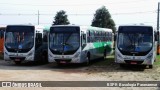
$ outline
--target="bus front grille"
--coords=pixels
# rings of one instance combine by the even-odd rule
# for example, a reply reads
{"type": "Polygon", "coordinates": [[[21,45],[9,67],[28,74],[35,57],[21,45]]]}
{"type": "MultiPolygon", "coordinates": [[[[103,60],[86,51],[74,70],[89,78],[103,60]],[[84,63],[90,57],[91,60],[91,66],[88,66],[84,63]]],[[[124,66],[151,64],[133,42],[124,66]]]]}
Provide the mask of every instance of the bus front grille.
{"type": "Polygon", "coordinates": [[[55,59],[55,61],[59,63],[59,62],[64,61],[68,63],[71,62],[71,59],[55,59]]]}
{"type": "Polygon", "coordinates": [[[132,62],[136,62],[137,64],[141,64],[145,61],[141,61],[131,60],[125,60],[124,59],[125,63],[130,64],[132,64],[132,62]]]}
{"type": "Polygon", "coordinates": [[[25,60],[25,57],[10,57],[11,60],[15,60],[18,59],[22,61],[23,60],[25,60]]]}

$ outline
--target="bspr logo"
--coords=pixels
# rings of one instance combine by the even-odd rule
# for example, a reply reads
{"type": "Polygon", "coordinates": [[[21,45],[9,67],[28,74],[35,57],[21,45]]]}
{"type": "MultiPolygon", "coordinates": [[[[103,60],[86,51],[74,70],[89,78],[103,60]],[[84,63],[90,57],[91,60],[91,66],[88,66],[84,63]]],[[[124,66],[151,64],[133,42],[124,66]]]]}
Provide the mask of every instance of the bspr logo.
{"type": "Polygon", "coordinates": [[[2,87],[12,87],[11,84],[11,82],[2,82],[2,87]]]}

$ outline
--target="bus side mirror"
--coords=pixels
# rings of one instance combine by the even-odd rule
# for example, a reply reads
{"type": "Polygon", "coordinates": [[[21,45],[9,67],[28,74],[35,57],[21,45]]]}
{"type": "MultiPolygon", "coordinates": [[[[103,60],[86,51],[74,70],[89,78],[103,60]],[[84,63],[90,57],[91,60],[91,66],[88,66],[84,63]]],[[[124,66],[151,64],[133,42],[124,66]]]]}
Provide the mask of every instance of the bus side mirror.
{"type": "Polygon", "coordinates": [[[155,41],[158,41],[158,36],[155,36],[155,41]]]}

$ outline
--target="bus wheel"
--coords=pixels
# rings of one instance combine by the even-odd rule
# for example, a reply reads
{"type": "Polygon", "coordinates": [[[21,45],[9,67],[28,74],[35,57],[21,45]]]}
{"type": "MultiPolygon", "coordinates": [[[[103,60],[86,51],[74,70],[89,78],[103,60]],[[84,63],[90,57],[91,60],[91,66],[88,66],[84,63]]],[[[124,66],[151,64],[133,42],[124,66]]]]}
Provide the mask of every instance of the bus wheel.
{"type": "Polygon", "coordinates": [[[125,64],[120,64],[120,67],[123,68],[125,67],[125,64]]]}
{"type": "Polygon", "coordinates": [[[104,61],[106,57],[107,56],[106,51],[105,49],[103,59],[104,61]]]}
{"type": "Polygon", "coordinates": [[[147,65],[146,65],[141,66],[145,69],[147,65]]]}
{"type": "Polygon", "coordinates": [[[57,66],[62,66],[62,64],[58,62],[57,61],[57,66]]]}
{"type": "Polygon", "coordinates": [[[87,67],[90,63],[90,55],[88,53],[85,64],[87,67]]]}
{"type": "Polygon", "coordinates": [[[48,63],[48,59],[47,52],[44,51],[42,54],[42,57],[43,61],[42,59],[43,63],[48,63]]]}
{"type": "Polygon", "coordinates": [[[153,67],[153,65],[149,65],[149,68],[152,69],[153,67]]]}
{"type": "Polygon", "coordinates": [[[21,61],[14,61],[16,65],[20,65],[21,63],[21,61]]]}

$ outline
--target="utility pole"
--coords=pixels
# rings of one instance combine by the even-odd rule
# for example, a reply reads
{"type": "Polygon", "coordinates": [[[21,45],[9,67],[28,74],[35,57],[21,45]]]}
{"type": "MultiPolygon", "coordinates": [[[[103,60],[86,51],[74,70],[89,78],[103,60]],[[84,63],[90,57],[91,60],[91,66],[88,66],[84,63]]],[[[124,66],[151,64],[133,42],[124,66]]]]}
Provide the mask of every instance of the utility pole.
{"type": "Polygon", "coordinates": [[[39,15],[39,9],[38,12],[38,26],[39,24],[39,17],[40,13],[39,15]]]}
{"type": "Polygon", "coordinates": [[[158,2],[158,6],[157,17],[157,41],[158,39],[157,46],[157,55],[159,55],[160,53],[160,47],[159,42],[160,44],[159,39],[159,12],[160,2],[158,2]]]}
{"type": "Polygon", "coordinates": [[[158,7],[157,14],[157,31],[159,31],[159,7],[160,3],[158,3],[158,7]]]}

